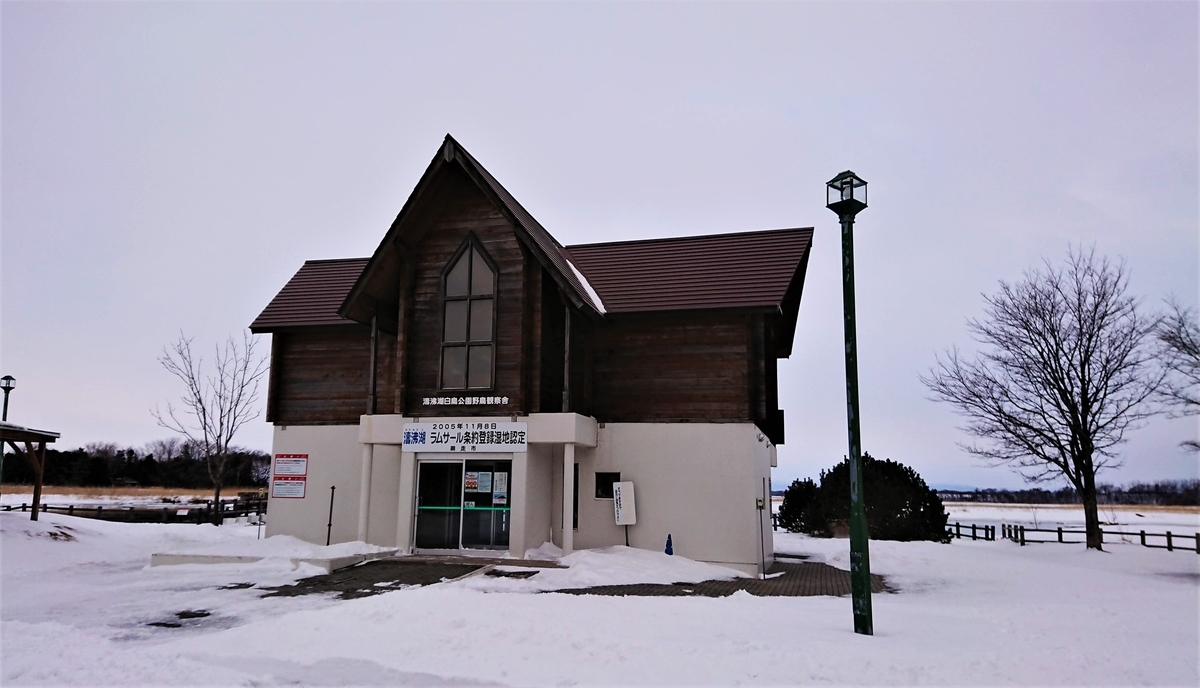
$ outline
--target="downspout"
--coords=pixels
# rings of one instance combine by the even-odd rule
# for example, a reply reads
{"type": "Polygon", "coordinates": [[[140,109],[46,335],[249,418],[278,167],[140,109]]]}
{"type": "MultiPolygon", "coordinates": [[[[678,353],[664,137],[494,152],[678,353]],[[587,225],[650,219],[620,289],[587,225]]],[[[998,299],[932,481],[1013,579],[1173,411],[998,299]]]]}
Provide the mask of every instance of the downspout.
{"type": "Polygon", "coordinates": [[[372,317],[371,324],[371,345],[369,371],[370,375],[369,380],[369,389],[367,411],[367,415],[371,415],[375,414],[376,408],[377,384],[376,380],[377,376],[377,350],[378,328],[378,304],[375,308],[376,312],[372,317]]]}
{"type": "Polygon", "coordinates": [[[565,319],[564,352],[564,369],[562,413],[570,413],[570,375],[571,371],[570,362],[571,311],[569,303],[564,305],[565,319]]]}

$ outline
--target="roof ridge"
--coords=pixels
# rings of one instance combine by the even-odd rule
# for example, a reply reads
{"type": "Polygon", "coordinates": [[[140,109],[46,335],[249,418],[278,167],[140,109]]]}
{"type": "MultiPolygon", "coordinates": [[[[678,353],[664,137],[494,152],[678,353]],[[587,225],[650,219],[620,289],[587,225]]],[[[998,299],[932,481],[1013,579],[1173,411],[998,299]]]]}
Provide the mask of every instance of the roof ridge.
{"type": "Polygon", "coordinates": [[[371,257],[367,256],[367,257],[348,258],[326,259],[313,259],[305,260],[304,265],[322,263],[354,262],[363,261],[369,261],[371,257]]]}
{"type": "Polygon", "coordinates": [[[794,227],[774,229],[725,232],[712,234],[692,235],[677,237],[666,237],[621,241],[586,243],[588,244],[575,244],[563,247],[569,252],[575,249],[605,246],[609,247],[613,246],[655,243],[661,243],[702,239],[712,239],[734,237],[746,237],[802,231],[813,231],[814,227],[794,227]]]}

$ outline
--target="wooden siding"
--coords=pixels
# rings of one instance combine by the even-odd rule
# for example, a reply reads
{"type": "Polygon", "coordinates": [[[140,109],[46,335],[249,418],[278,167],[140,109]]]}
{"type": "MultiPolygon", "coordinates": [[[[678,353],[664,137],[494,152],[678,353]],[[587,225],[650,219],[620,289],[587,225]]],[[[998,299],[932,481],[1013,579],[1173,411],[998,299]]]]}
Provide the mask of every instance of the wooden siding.
{"type": "Polygon", "coordinates": [[[526,259],[513,227],[502,213],[463,175],[448,175],[445,183],[449,186],[442,212],[433,217],[414,250],[412,291],[405,295],[412,314],[406,318],[410,327],[405,339],[408,369],[405,377],[404,408],[408,414],[419,416],[476,415],[507,415],[521,412],[523,407],[522,360],[522,343],[526,259]],[[442,390],[438,385],[443,323],[441,284],[443,271],[469,234],[474,234],[499,272],[495,304],[496,325],[494,386],[492,390],[442,390]],[[424,406],[425,397],[478,395],[509,397],[508,406],[424,406]]]}
{"type": "Polygon", "coordinates": [[[665,420],[727,421],[751,420],[751,351],[748,333],[747,317],[743,314],[700,314],[629,316],[595,328],[593,333],[592,410],[597,420],[627,422],[665,420]]]}
{"type": "MultiPolygon", "coordinates": [[[[363,326],[346,326],[333,329],[316,329],[273,334],[271,388],[269,395],[272,417],[268,419],[280,425],[356,424],[367,409],[369,389],[370,345],[370,328],[363,326]]],[[[377,399],[387,399],[392,393],[394,337],[380,332],[377,357],[377,399]]]]}

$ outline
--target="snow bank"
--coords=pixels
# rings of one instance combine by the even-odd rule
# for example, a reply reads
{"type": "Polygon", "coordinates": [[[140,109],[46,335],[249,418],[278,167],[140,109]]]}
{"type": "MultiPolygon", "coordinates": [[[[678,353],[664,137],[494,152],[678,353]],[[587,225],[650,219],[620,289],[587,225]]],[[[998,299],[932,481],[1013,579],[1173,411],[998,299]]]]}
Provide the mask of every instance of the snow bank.
{"type": "MultiPolygon", "coordinates": [[[[610,585],[692,583],[707,580],[730,580],[747,575],[739,571],[664,553],[620,546],[595,549],[581,550],[561,558],[558,563],[568,568],[558,569],[534,569],[516,566],[501,566],[496,568],[504,572],[526,572],[537,570],[536,575],[525,579],[485,576],[473,576],[452,584],[474,590],[498,592],[536,592],[610,585]]],[[[539,548],[543,555],[550,551],[539,548]]]]}
{"type": "Polygon", "coordinates": [[[163,553],[177,555],[253,556],[265,558],[296,559],[329,559],[364,554],[369,554],[395,550],[362,542],[348,542],[325,546],[318,545],[301,540],[292,536],[278,535],[260,540],[239,539],[220,542],[203,546],[187,548],[177,548],[163,553]]]}

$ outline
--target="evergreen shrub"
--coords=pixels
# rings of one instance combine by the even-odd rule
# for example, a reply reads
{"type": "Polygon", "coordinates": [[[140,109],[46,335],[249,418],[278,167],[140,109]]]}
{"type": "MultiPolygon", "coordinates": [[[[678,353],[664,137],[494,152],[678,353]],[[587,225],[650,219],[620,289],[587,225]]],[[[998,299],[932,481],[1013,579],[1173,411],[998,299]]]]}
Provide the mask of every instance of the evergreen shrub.
{"type": "MultiPolygon", "coordinates": [[[[870,539],[907,541],[922,540],[949,542],[946,527],[948,515],[939,497],[912,468],[888,459],[880,460],[863,453],[863,492],[870,539]]],[[[790,532],[801,532],[820,537],[845,537],[848,531],[850,497],[849,461],[845,460],[821,473],[819,487],[811,479],[794,481],[786,491],[779,513],[779,525],[790,532]]]]}

